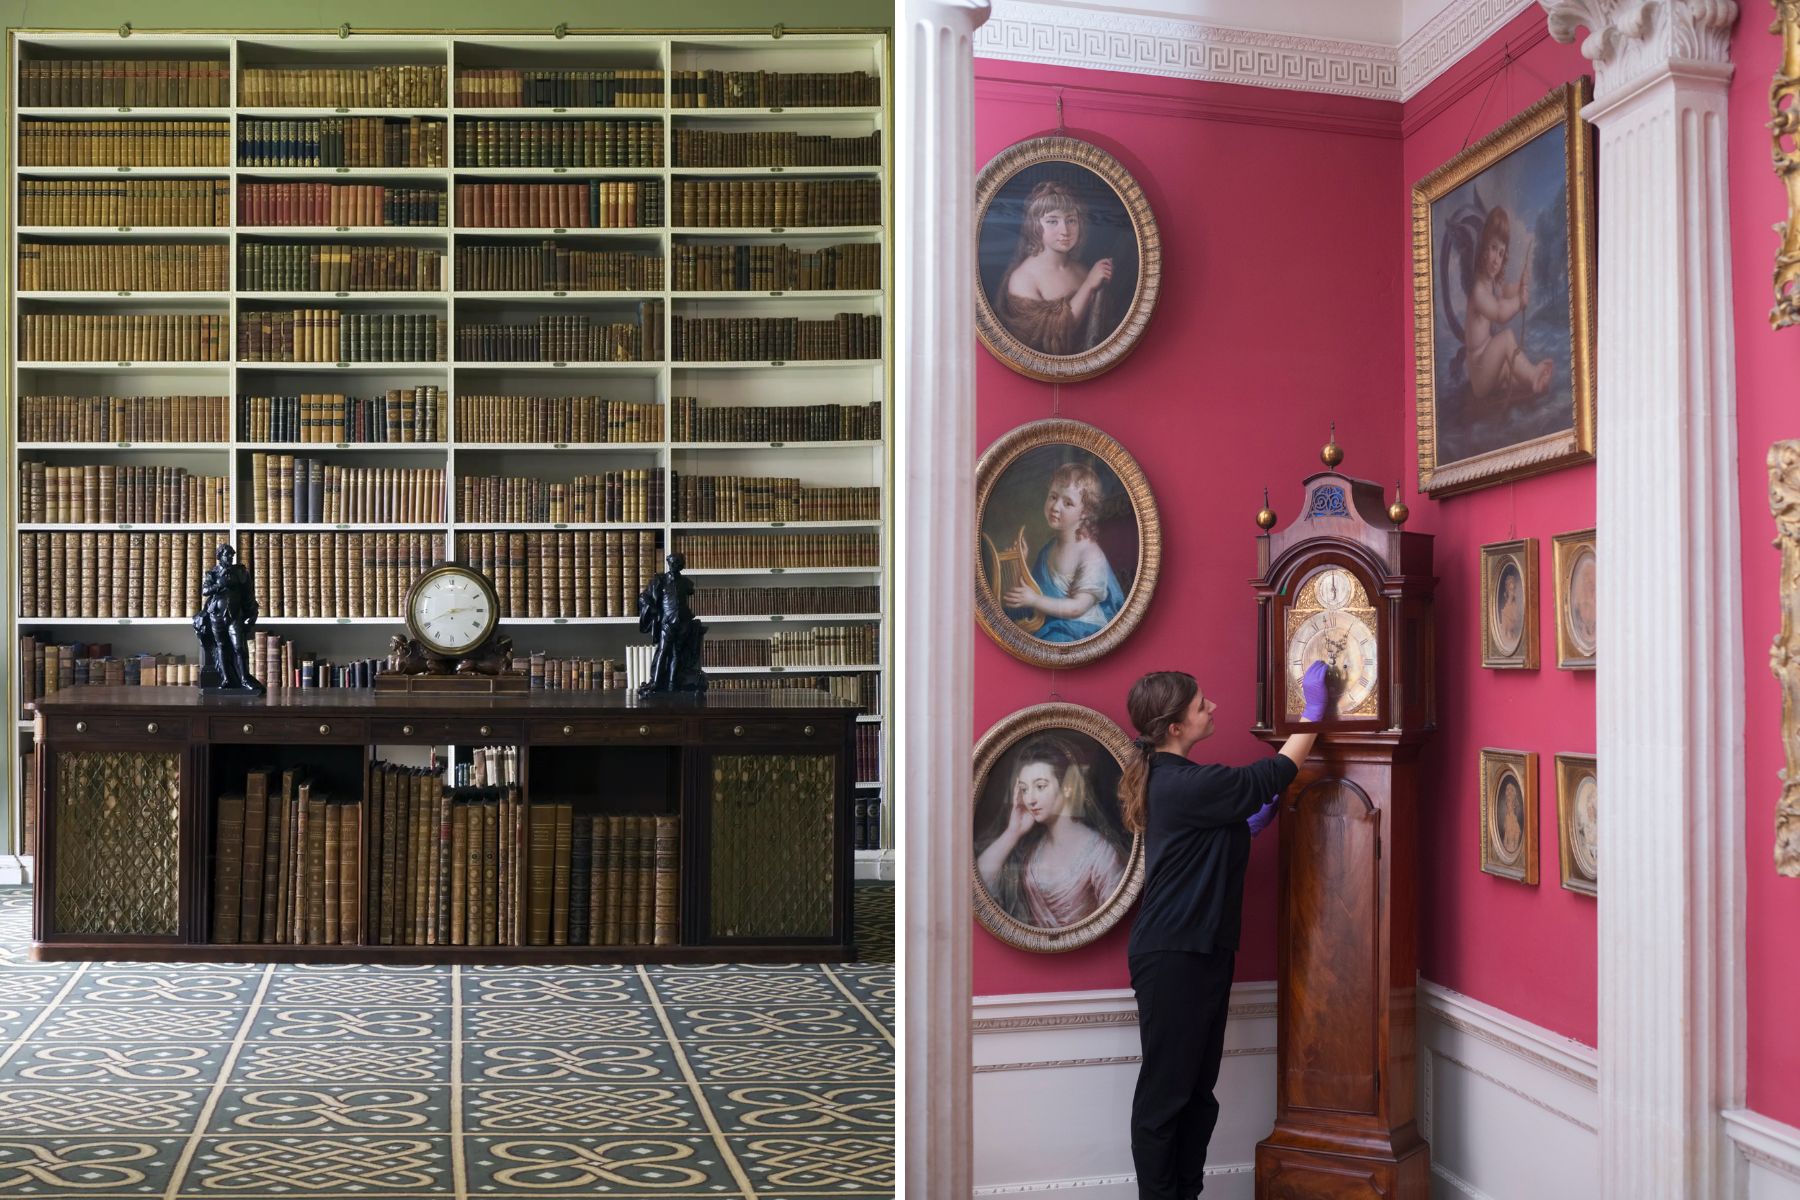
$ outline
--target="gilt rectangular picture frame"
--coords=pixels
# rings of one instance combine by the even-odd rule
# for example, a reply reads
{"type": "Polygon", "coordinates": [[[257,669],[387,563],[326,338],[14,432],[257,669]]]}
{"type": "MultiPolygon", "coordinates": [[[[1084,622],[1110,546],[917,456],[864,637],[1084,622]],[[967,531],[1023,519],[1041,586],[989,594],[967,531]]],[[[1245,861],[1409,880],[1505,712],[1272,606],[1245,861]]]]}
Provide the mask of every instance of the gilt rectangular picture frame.
{"type": "Polygon", "coordinates": [[[1538,882],[1537,753],[1484,747],[1480,752],[1480,865],[1483,872],[1534,887],[1538,882]]]}
{"type": "Polygon", "coordinates": [[[1485,545],[1480,547],[1480,584],[1479,607],[1481,663],[1484,668],[1537,670],[1539,663],[1538,543],[1535,537],[1485,545]]]}
{"type": "Polygon", "coordinates": [[[1562,753],[1555,756],[1559,855],[1562,887],[1570,891],[1590,896],[1597,896],[1597,761],[1593,754],[1562,753]]]}
{"type": "Polygon", "coordinates": [[[1558,535],[1553,538],[1553,557],[1557,658],[1557,668],[1565,670],[1593,670],[1596,665],[1597,554],[1594,528],[1558,535]]]}

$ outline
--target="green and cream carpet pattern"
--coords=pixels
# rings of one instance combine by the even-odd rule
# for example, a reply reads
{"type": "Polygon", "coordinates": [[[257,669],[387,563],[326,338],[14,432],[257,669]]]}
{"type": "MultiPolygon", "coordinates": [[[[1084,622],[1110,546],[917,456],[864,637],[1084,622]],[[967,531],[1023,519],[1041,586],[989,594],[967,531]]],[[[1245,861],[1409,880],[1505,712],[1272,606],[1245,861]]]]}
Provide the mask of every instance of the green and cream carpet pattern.
{"type": "Polygon", "coordinates": [[[736,1197],[748,1200],[892,1196],[894,1189],[895,1003],[892,885],[856,888],[860,962],[840,964],[508,967],[30,963],[27,889],[0,888],[0,1197],[338,1198],[477,1197],[736,1197]]]}

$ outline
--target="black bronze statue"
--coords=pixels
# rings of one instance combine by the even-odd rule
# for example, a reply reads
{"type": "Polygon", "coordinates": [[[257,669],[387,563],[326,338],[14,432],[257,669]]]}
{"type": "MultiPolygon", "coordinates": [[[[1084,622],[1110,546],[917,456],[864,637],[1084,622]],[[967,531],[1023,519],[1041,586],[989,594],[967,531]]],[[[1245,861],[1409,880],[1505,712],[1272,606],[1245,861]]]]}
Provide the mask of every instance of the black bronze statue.
{"type": "Polygon", "coordinates": [[[706,628],[693,614],[688,602],[695,586],[681,574],[685,566],[684,556],[677,551],[666,556],[667,571],[654,576],[638,598],[638,628],[652,637],[654,646],[650,679],[638,688],[640,697],[673,693],[703,693],[707,688],[707,677],[701,666],[702,646],[706,628]]]}
{"type": "Polygon", "coordinates": [[[251,571],[235,561],[236,552],[230,544],[222,544],[216,550],[216,565],[206,572],[201,585],[202,605],[192,623],[201,645],[202,667],[198,683],[203,691],[263,693],[267,688],[252,675],[249,659],[260,609],[253,592],[251,571]]]}

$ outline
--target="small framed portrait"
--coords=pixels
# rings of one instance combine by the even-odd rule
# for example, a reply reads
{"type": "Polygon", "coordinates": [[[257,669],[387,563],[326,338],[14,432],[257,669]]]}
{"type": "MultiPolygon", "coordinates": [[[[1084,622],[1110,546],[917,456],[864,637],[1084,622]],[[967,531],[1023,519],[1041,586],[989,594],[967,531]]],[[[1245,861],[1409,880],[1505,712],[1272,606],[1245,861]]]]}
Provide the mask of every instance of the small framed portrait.
{"type": "Polygon", "coordinates": [[[1557,639],[1557,665],[1559,669],[1594,669],[1596,664],[1596,603],[1597,565],[1594,528],[1553,537],[1557,639]]]}
{"type": "Polygon", "coordinates": [[[1562,885],[1565,889],[1590,896],[1597,895],[1597,769],[1595,756],[1590,754],[1557,754],[1555,758],[1557,789],[1558,834],[1562,885]]]}
{"type": "Polygon", "coordinates": [[[976,916],[995,937],[1019,949],[1047,953],[1066,951],[1092,942],[1116,924],[1143,886],[1142,838],[1124,830],[1116,792],[1125,762],[1137,752],[1123,730],[1097,711],[1069,703],[1047,703],[1013,713],[984,734],[975,747],[972,886],[976,916]]]}
{"type": "Polygon", "coordinates": [[[1590,90],[1586,78],[1564,85],[1418,182],[1412,190],[1416,402],[1420,491],[1442,497],[1593,459],[1595,395],[1594,348],[1596,255],[1592,127],[1579,116],[1590,90]]]}
{"type": "Polygon", "coordinates": [[[1537,563],[1538,553],[1536,538],[1483,545],[1480,549],[1481,581],[1481,604],[1480,608],[1482,667],[1502,669],[1536,669],[1539,665],[1537,563]]]}
{"type": "Polygon", "coordinates": [[[1481,871],[1533,886],[1538,883],[1537,755],[1533,752],[1485,748],[1480,751],[1480,803],[1481,871]]]}
{"type": "Polygon", "coordinates": [[[1161,250],[1158,230],[1143,190],[1115,157],[1093,144],[1063,135],[1028,139],[1005,149],[984,167],[976,180],[977,334],[988,350],[1018,373],[1048,382],[1091,378],[1116,366],[1138,343],[1154,308],[1160,284],[1161,250]]]}
{"type": "Polygon", "coordinates": [[[1037,666],[1068,667],[1095,660],[1116,647],[1141,620],[1150,602],[1160,565],[1161,530],[1157,510],[1145,475],[1120,443],[1094,426],[1068,419],[1047,419],[1018,427],[991,446],[978,463],[976,485],[977,540],[976,613],[985,630],[1008,652],[1037,666]]]}

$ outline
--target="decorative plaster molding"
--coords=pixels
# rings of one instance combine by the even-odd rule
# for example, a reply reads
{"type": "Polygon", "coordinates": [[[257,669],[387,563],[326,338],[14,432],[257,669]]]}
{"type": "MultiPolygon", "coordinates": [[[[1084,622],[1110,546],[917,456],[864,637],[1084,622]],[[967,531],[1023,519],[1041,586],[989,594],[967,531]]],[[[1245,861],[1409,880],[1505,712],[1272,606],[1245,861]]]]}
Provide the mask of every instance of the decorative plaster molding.
{"type": "Polygon", "coordinates": [[[1535,1068],[1548,1071],[1591,1091],[1598,1088],[1598,1060],[1594,1049],[1572,1039],[1558,1037],[1529,1022],[1422,978],[1419,983],[1420,1008],[1442,1023],[1519,1058],[1535,1068]]]}
{"type": "Polygon", "coordinates": [[[1398,52],[1393,46],[1232,28],[1170,18],[1019,0],[995,0],[993,18],[976,34],[975,49],[979,57],[1388,100],[1398,100],[1398,52]]]}
{"type": "Polygon", "coordinates": [[[1674,61],[1723,65],[1729,63],[1729,38],[1739,10],[1735,0],[1538,0],[1547,13],[1551,36],[1564,43],[1575,42],[1577,28],[1587,28],[1588,36],[1581,41],[1580,52],[1596,64],[1595,97],[1600,101],[1655,69],[1674,61]]]}
{"type": "Polygon", "coordinates": [[[1722,1114],[1727,1134],[1747,1161],[1774,1173],[1793,1183],[1800,1183],[1800,1130],[1758,1113],[1745,1109],[1727,1109],[1722,1114]]]}
{"type": "Polygon", "coordinates": [[[1782,689],[1781,743],[1785,753],[1785,768],[1777,774],[1783,785],[1776,809],[1774,854],[1778,875],[1800,876],[1800,439],[1775,442],[1767,455],[1770,503],[1777,529],[1775,543],[1781,554],[1779,577],[1781,626],[1770,648],[1770,666],[1782,689]]]}
{"type": "Polygon", "coordinates": [[[1519,14],[1532,6],[1533,0],[1454,0],[1401,44],[1399,55],[1399,100],[1409,99],[1519,14]]]}

